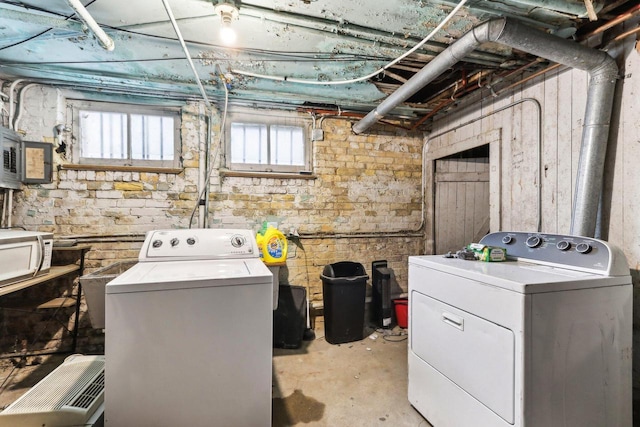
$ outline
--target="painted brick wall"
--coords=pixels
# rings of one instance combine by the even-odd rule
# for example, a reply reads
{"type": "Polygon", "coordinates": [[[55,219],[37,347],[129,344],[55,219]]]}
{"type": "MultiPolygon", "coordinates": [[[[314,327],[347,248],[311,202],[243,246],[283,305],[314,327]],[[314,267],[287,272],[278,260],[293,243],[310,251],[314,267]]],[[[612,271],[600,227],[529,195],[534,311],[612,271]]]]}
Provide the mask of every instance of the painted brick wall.
{"type": "MultiPolygon", "coordinates": [[[[369,275],[372,260],[387,259],[395,274],[397,293],[407,289],[407,256],[422,253],[421,210],[421,165],[422,135],[390,127],[381,127],[377,135],[356,136],[350,132],[350,122],[340,119],[327,119],[323,121],[324,140],[314,142],[313,154],[315,179],[284,179],[249,177],[224,177],[219,172],[219,157],[212,173],[209,212],[209,227],[237,227],[258,230],[263,221],[275,222],[284,233],[294,227],[302,236],[303,251],[292,245],[290,258],[281,272],[282,282],[309,287],[310,295],[318,306],[322,301],[320,273],[326,264],[346,260],[363,263],[369,275]]],[[[146,231],[163,228],[186,228],[197,197],[198,187],[200,148],[204,146],[207,132],[203,106],[194,103],[184,106],[182,116],[182,153],[184,169],[180,174],[128,172],[55,170],[52,184],[25,186],[14,198],[13,223],[31,230],[52,231],[57,238],[74,237],[93,246],[87,257],[87,272],[121,261],[135,259],[146,231]]],[[[19,127],[26,140],[54,142],[53,129],[64,117],[65,97],[74,96],[49,87],[36,86],[27,94],[19,127]]],[[[213,120],[214,142],[219,134],[219,116],[213,120]]],[[[66,162],[56,153],[54,161],[56,166],[66,162]]]]}
{"type": "Polygon", "coordinates": [[[371,260],[389,259],[389,266],[394,269],[399,285],[406,290],[407,256],[421,253],[423,239],[417,231],[421,220],[421,160],[422,138],[388,127],[376,135],[356,136],[351,133],[349,121],[335,119],[324,120],[324,141],[314,141],[314,171],[317,178],[313,180],[227,177],[214,184],[214,194],[210,209],[214,226],[236,227],[249,225],[252,229],[258,229],[263,220],[275,222],[284,233],[295,227],[303,237],[301,241],[305,251],[295,251],[296,257],[287,263],[289,283],[308,286],[313,300],[320,301],[322,282],[318,279],[324,265],[339,261],[348,260],[362,263],[370,274],[371,260]]]}

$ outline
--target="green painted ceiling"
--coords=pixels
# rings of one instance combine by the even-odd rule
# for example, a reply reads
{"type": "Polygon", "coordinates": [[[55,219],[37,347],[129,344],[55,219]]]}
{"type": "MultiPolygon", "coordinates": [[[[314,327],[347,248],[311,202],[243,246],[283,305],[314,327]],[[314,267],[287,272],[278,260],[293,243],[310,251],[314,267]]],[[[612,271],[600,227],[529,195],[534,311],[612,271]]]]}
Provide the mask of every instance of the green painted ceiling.
{"type": "MultiPolygon", "coordinates": [[[[592,1],[598,20],[589,21],[584,0],[469,0],[453,19],[429,42],[409,57],[371,79],[349,84],[329,83],[357,78],[374,72],[414,46],[442,21],[458,2],[450,0],[421,1],[409,0],[294,0],[280,1],[253,0],[241,1],[238,20],[233,22],[239,38],[234,48],[225,47],[219,39],[220,17],[214,14],[214,4],[206,0],[168,0],[206,93],[213,103],[220,103],[225,94],[220,73],[225,75],[231,103],[284,108],[313,108],[357,114],[366,112],[452,42],[478,23],[497,16],[515,17],[541,30],[577,39],[635,5],[635,1],[592,1]],[[237,71],[287,78],[281,81],[243,75],[237,71]],[[324,84],[296,83],[290,79],[308,80],[324,84]]],[[[104,50],[90,32],[86,32],[65,0],[0,1],[0,75],[7,79],[18,77],[96,91],[149,96],[164,100],[203,99],[161,0],[82,0],[87,10],[115,41],[114,51],[104,50]]],[[[396,110],[395,116],[415,121],[429,113],[439,101],[473,79],[518,78],[516,71],[534,59],[502,47],[488,46],[467,58],[396,110]]],[[[529,67],[529,72],[546,64],[538,62],[529,67]]]]}

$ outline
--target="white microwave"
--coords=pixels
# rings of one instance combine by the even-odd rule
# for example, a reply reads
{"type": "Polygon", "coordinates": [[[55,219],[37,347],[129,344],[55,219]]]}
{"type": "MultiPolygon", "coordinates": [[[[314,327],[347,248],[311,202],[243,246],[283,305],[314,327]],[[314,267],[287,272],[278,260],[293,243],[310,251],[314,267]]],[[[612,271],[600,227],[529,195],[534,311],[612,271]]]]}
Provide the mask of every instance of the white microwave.
{"type": "Polygon", "coordinates": [[[50,269],[51,265],[53,244],[53,234],[44,232],[35,232],[19,230],[0,230],[0,286],[4,286],[34,277],[38,275],[47,273],[50,269]]]}

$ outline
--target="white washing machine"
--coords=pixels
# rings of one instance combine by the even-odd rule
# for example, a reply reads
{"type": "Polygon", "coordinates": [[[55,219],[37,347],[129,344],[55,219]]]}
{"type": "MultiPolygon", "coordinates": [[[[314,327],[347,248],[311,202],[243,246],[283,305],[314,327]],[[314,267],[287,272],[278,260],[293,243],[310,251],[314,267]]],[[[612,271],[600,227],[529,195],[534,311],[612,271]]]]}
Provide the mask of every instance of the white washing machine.
{"type": "Polygon", "coordinates": [[[105,400],[105,422],[108,427],[152,427],[271,426],[273,279],[269,270],[260,259],[254,235],[250,230],[206,229],[149,231],[141,250],[138,263],[106,285],[105,400]]]}
{"type": "Polygon", "coordinates": [[[408,395],[410,403],[435,427],[537,427],[632,426],[632,288],[629,268],[622,252],[605,242],[596,239],[538,233],[500,232],[486,235],[479,243],[507,248],[508,261],[502,262],[484,262],[434,256],[409,257],[409,380],[408,395]]]}

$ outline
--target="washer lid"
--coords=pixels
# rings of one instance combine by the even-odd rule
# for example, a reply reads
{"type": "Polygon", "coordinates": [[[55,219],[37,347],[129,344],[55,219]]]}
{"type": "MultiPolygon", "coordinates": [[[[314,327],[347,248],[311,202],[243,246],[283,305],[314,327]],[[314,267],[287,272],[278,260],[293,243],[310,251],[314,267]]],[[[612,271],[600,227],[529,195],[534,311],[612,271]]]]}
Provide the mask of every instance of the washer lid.
{"type": "Polygon", "coordinates": [[[258,259],[233,259],[231,260],[218,260],[170,261],[138,263],[117,277],[106,285],[106,294],[194,288],[225,286],[251,285],[255,284],[268,285],[273,283],[271,271],[258,259]]]}

